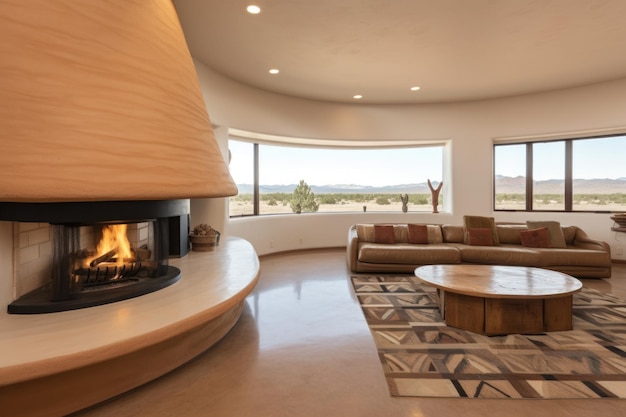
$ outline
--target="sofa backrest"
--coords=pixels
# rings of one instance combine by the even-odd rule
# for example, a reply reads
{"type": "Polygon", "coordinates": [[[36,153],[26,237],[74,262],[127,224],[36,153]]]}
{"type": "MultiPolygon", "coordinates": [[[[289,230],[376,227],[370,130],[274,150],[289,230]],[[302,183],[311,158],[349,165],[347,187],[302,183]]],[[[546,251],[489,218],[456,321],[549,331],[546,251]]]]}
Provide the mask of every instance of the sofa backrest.
{"type": "MultiPolygon", "coordinates": [[[[443,225],[427,225],[428,229],[428,237],[429,243],[464,243],[464,227],[461,225],[453,225],[445,224],[443,225]]],[[[510,224],[497,224],[496,226],[500,244],[512,244],[521,245],[520,231],[528,229],[526,225],[521,223],[517,224],[512,223],[510,224]]],[[[356,224],[357,235],[360,241],[367,242],[375,242],[375,231],[374,224],[356,224]]],[[[408,243],[408,224],[392,224],[394,227],[394,235],[396,243],[408,243]]],[[[572,245],[576,237],[577,230],[577,226],[561,226],[562,231],[567,245],[572,245]]]]}
{"type": "MultiPolygon", "coordinates": [[[[356,230],[359,241],[366,242],[375,242],[375,231],[374,224],[356,224],[356,230]]],[[[408,224],[393,224],[394,230],[394,236],[396,243],[409,243],[408,234],[408,224]]],[[[429,243],[439,243],[443,242],[441,229],[440,225],[427,225],[428,239],[429,243]]]]}

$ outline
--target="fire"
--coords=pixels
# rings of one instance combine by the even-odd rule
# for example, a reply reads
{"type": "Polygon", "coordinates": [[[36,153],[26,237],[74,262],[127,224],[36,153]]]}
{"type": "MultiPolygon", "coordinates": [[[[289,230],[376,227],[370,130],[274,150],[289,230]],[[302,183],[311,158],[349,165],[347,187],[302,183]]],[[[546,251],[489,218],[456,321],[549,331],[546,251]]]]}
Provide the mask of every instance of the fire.
{"type": "Polygon", "coordinates": [[[125,259],[132,258],[131,246],[126,234],[127,230],[127,224],[121,224],[119,225],[111,225],[105,226],[102,230],[102,238],[97,246],[98,257],[113,251],[115,254],[111,260],[116,260],[118,265],[122,265],[125,259]]]}

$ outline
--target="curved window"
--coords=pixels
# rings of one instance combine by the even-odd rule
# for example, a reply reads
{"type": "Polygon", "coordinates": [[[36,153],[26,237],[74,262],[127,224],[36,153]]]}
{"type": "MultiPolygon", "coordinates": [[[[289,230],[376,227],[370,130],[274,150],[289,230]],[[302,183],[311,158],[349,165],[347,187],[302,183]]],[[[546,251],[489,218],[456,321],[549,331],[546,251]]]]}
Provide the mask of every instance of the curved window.
{"type": "Polygon", "coordinates": [[[494,210],[617,212],[626,211],[626,167],[622,160],[626,152],[626,135],[600,137],[494,145],[494,210]]]}
{"type": "MultiPolygon", "coordinates": [[[[229,211],[231,217],[277,214],[321,212],[376,211],[403,211],[403,199],[409,212],[432,212],[431,192],[428,185],[428,179],[435,188],[443,179],[443,145],[423,147],[359,149],[305,147],[261,144],[230,139],[228,144],[231,155],[230,172],[239,189],[239,195],[230,198],[229,211]]],[[[439,204],[443,201],[440,195],[439,204]]]]}

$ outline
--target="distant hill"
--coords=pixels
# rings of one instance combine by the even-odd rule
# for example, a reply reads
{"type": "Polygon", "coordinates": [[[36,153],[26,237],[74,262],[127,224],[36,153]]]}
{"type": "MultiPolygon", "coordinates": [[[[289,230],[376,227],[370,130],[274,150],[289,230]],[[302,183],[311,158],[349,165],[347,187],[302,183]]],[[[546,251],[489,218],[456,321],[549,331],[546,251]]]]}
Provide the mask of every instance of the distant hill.
{"type": "MultiPolygon", "coordinates": [[[[349,184],[325,185],[320,186],[314,185],[309,186],[315,194],[329,194],[344,193],[349,194],[368,193],[386,193],[390,194],[401,193],[401,194],[430,193],[427,183],[422,183],[418,184],[404,184],[378,187],[349,184]]],[[[289,184],[287,185],[260,185],[260,193],[292,193],[298,184],[289,184]]],[[[254,187],[250,184],[237,184],[240,194],[251,194],[254,187]]],[[[432,185],[436,186],[437,182],[432,185]]]]}
{"type": "MultiPolygon", "coordinates": [[[[573,184],[575,192],[585,194],[599,194],[626,193],[626,178],[621,178],[617,179],[574,179],[573,184]]],[[[525,177],[507,177],[501,176],[496,178],[496,186],[499,193],[519,193],[524,191],[525,187],[525,177]]],[[[540,194],[554,194],[563,192],[563,180],[545,180],[536,182],[534,186],[535,193],[540,194]]]]}
{"type": "MultiPolygon", "coordinates": [[[[355,194],[361,193],[365,194],[376,193],[399,194],[429,194],[430,190],[426,182],[421,183],[403,184],[377,187],[352,184],[316,185],[311,185],[312,191],[316,194],[334,194],[338,193],[355,194]]],[[[626,193],[626,177],[617,179],[574,179],[574,189],[579,193],[594,194],[626,193]]],[[[525,177],[512,177],[498,176],[496,180],[496,186],[499,193],[519,193],[525,190],[525,177]]],[[[539,194],[555,194],[563,191],[563,180],[546,180],[535,183],[535,192],[539,194]]],[[[260,193],[292,193],[298,184],[288,184],[284,185],[260,185],[260,193]]],[[[237,184],[240,194],[251,194],[253,190],[252,184],[237,184]]],[[[437,186],[435,181],[432,185],[437,186]]]]}

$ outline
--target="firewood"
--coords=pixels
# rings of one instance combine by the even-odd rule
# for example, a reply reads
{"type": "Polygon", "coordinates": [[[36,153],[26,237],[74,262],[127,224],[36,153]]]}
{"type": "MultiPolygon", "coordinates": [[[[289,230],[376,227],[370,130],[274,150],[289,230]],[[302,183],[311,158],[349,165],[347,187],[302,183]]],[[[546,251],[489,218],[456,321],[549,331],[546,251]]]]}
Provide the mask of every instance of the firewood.
{"type": "Polygon", "coordinates": [[[117,247],[96,258],[89,263],[90,267],[94,267],[103,262],[105,262],[111,260],[115,255],[117,251],[117,247]]]}

